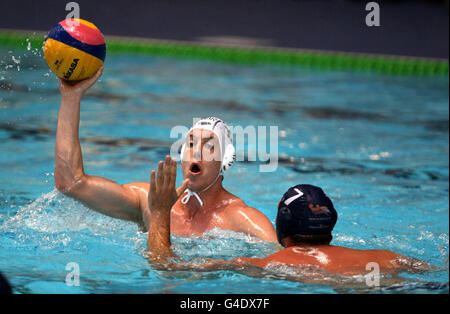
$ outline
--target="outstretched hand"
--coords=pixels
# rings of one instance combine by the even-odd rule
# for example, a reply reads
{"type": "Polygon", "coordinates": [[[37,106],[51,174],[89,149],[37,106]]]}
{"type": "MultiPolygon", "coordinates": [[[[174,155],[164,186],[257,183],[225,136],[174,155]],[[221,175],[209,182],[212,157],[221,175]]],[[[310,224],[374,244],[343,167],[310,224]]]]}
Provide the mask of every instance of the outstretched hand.
{"type": "Polygon", "coordinates": [[[151,212],[157,211],[163,213],[169,213],[172,207],[187,187],[188,179],[184,180],[182,184],[179,188],[175,188],[177,162],[169,156],[166,155],[165,162],[161,161],[158,164],[158,171],[152,170],[150,182],[150,189],[148,197],[148,204],[151,212]]]}
{"type": "Polygon", "coordinates": [[[167,257],[175,257],[170,247],[170,213],[172,207],[180,196],[186,190],[188,179],[184,180],[181,186],[177,189],[175,188],[176,176],[176,171],[177,163],[170,156],[166,156],[165,161],[159,161],[157,173],[153,169],[151,173],[150,188],[148,196],[148,207],[147,211],[148,215],[147,225],[149,229],[148,239],[149,257],[149,261],[154,264],[167,263],[167,257]]]}
{"type": "Polygon", "coordinates": [[[91,77],[80,81],[75,82],[67,81],[63,79],[59,78],[60,84],[60,90],[63,97],[77,97],[81,98],[83,95],[99,78],[102,75],[104,67],[102,65],[97,72],[91,77]]]}

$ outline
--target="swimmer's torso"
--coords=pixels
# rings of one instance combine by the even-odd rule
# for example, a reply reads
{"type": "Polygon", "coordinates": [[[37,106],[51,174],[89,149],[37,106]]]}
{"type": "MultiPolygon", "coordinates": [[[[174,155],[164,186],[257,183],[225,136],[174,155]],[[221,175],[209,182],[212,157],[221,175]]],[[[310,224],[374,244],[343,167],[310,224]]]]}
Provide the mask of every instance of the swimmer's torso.
{"type": "Polygon", "coordinates": [[[186,205],[182,204],[180,200],[176,202],[171,211],[171,233],[181,237],[199,236],[207,231],[217,227],[224,230],[238,231],[230,221],[230,215],[233,215],[234,209],[240,203],[244,203],[238,198],[234,196],[219,200],[215,206],[207,208],[202,208],[201,210],[193,211],[186,205]]]}
{"type": "MultiPolygon", "coordinates": [[[[239,198],[224,190],[214,199],[214,205],[205,204],[202,209],[198,207],[192,208],[196,205],[189,202],[197,202],[193,197],[187,204],[181,204],[181,198],[173,205],[171,212],[171,233],[181,237],[200,236],[205,232],[216,227],[220,229],[246,233],[266,241],[276,241],[276,235],[274,227],[264,214],[253,208],[248,206],[239,198]]],[[[148,209],[148,203],[149,183],[145,182],[135,182],[128,186],[139,195],[141,212],[145,213],[148,209]]]]}

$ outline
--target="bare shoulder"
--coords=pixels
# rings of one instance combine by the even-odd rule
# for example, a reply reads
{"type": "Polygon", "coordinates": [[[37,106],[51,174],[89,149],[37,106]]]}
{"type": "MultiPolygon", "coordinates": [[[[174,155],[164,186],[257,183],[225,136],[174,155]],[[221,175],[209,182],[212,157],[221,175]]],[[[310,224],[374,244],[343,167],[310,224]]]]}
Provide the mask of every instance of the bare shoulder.
{"type": "Polygon", "coordinates": [[[233,197],[228,200],[226,206],[226,213],[229,214],[252,217],[266,217],[264,214],[255,208],[249,206],[241,199],[240,198],[233,195],[233,197]]]}
{"type": "Polygon", "coordinates": [[[270,221],[262,212],[255,208],[249,206],[239,198],[234,196],[227,201],[229,202],[223,212],[232,224],[235,231],[246,233],[266,241],[276,242],[277,241],[275,229],[270,221]]]}

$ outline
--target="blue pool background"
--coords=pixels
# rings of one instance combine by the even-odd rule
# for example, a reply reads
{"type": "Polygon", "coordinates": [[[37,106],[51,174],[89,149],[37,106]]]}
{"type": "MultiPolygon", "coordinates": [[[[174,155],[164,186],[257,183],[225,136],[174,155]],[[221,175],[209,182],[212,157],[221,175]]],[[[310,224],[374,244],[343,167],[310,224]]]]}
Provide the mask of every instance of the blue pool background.
{"type": "MultiPolygon", "coordinates": [[[[85,170],[88,174],[102,176],[120,183],[148,180],[150,172],[169,150],[173,140],[169,136],[171,128],[176,125],[190,126],[193,117],[218,116],[234,126],[278,126],[280,162],[275,172],[264,173],[259,171],[260,162],[237,162],[226,174],[223,186],[252,206],[259,209],[274,223],[277,202],[286,189],[295,184],[306,183],[321,186],[334,201],[339,216],[332,244],[364,249],[388,249],[432,263],[439,269],[427,274],[402,275],[410,281],[403,285],[379,290],[342,288],[337,285],[314,285],[288,281],[272,276],[253,278],[232,272],[221,271],[208,273],[154,271],[145,259],[146,237],[134,224],[106,217],[91,211],[56,191],[53,184],[54,144],[60,98],[57,82],[38,50],[15,51],[2,48],[0,52],[0,270],[9,278],[17,293],[324,293],[357,292],[410,293],[448,293],[449,179],[449,85],[448,77],[405,77],[345,72],[324,72],[284,66],[251,66],[133,55],[107,55],[104,76],[82,101],[80,132],[85,170]],[[71,262],[79,263],[81,286],[73,287],[65,285],[66,265],[71,262]]],[[[184,258],[207,257],[230,259],[239,256],[264,256],[277,250],[277,245],[262,243],[233,232],[214,230],[202,237],[191,239],[172,237],[176,252],[184,258]]]]}

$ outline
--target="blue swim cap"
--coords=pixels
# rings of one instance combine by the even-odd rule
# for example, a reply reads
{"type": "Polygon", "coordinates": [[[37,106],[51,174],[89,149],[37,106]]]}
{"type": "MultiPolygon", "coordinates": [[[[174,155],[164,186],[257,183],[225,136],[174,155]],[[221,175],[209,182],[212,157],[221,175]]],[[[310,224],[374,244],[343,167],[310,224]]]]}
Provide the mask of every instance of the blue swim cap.
{"type": "Polygon", "coordinates": [[[326,195],[321,188],[311,185],[302,184],[290,188],[283,196],[278,205],[278,211],[276,219],[276,229],[279,242],[286,237],[298,234],[303,235],[313,235],[330,234],[337,220],[337,213],[331,201],[326,195]]]}

